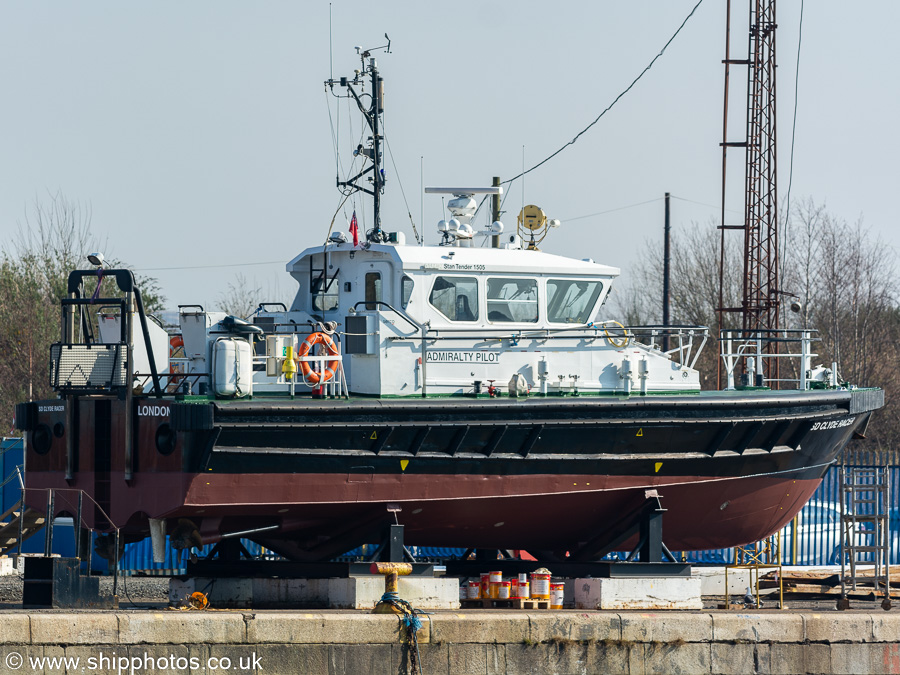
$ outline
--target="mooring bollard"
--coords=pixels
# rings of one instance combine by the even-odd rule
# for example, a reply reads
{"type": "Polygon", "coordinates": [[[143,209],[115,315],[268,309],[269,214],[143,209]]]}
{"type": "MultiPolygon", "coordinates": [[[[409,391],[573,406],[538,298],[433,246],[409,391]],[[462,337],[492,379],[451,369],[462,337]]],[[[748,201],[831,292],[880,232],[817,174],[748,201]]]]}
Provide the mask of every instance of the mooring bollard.
{"type": "Polygon", "coordinates": [[[403,610],[394,605],[399,600],[398,585],[399,576],[412,574],[412,563],[373,562],[370,569],[371,573],[385,575],[385,593],[375,607],[372,613],[381,614],[404,614],[403,610]]]}

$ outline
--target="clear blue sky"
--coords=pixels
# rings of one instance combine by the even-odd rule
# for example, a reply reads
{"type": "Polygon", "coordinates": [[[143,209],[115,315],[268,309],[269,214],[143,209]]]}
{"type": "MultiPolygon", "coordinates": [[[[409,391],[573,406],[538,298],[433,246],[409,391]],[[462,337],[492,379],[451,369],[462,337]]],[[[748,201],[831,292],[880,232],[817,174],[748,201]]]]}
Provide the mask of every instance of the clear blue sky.
{"type": "MultiPolygon", "coordinates": [[[[329,2],[247,1],[74,2],[4,2],[0,11],[0,135],[0,238],[8,243],[35,200],[57,191],[93,207],[93,231],[108,238],[108,252],[159,278],[170,305],[199,302],[212,306],[238,271],[276,300],[294,293],[282,264],[304,248],[321,242],[340,198],[334,187],[335,163],[323,82],[329,75],[329,2]],[[195,269],[192,265],[271,264],[195,269]]],[[[434,243],[440,198],[425,198],[425,224],[419,223],[421,156],[427,185],[489,183],[492,176],[510,177],[531,164],[551,153],[585,126],[639,73],[686,16],[696,0],[641,2],[359,2],[333,2],[334,75],[349,74],[358,66],[353,45],[379,46],[388,32],[394,53],[377,55],[386,83],[386,131],[416,225],[434,243]]],[[[573,147],[525,179],[525,198],[564,222],[546,243],[545,249],[627,268],[661,231],[663,192],[706,204],[719,204],[725,0],[705,0],[684,31],[636,88],[573,147]],[[592,218],[571,219],[649,200],[653,203],[592,218]]],[[[894,200],[900,178],[896,116],[900,105],[894,32],[900,23],[900,2],[816,0],[805,5],[793,196],[824,201],[835,215],[864,222],[894,248],[900,243],[894,200]]],[[[800,0],[778,3],[780,195],[786,192],[800,0]]],[[[394,167],[389,161],[384,226],[411,234],[394,167]]],[[[673,205],[674,226],[715,217],[718,209],[678,200],[673,205]]],[[[746,3],[734,0],[733,50],[745,53],[746,3]]],[[[508,228],[522,202],[521,184],[515,184],[506,206],[508,228]]],[[[731,138],[740,141],[742,96],[737,96],[731,138]]],[[[352,147],[343,110],[341,151],[347,160],[352,147]]]]}

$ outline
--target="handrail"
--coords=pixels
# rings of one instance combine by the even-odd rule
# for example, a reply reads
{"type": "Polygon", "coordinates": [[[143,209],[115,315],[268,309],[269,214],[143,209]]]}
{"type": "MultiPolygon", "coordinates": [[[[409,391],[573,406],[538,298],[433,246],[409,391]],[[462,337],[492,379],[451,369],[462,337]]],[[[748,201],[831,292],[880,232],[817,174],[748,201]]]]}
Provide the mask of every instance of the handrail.
{"type": "Polygon", "coordinates": [[[285,313],[287,313],[287,308],[285,304],[281,302],[260,302],[257,308],[257,312],[264,311],[268,311],[263,308],[270,306],[280,306],[285,313]]]}
{"type": "MultiPolygon", "coordinates": [[[[386,307],[404,319],[421,333],[421,351],[422,387],[422,398],[427,397],[427,380],[426,376],[427,362],[427,333],[429,329],[429,322],[420,324],[403,312],[395,308],[388,303],[381,301],[360,301],[355,304],[353,308],[355,312],[360,305],[377,305],[386,307]]],[[[414,336],[406,336],[407,340],[414,336]]]]}
{"type": "MultiPolygon", "coordinates": [[[[405,320],[417,330],[423,330],[423,324],[420,324],[403,311],[397,309],[388,303],[381,301],[367,301],[365,300],[357,302],[353,307],[353,311],[358,312],[359,305],[377,305],[386,307],[405,320]]],[[[371,312],[375,310],[367,310],[371,312]]]]}
{"type": "MultiPolygon", "coordinates": [[[[45,556],[50,556],[52,552],[53,527],[53,521],[56,509],[55,504],[57,493],[75,492],[78,497],[77,506],[66,500],[64,493],[63,498],[67,505],[76,509],[76,519],[73,519],[73,528],[76,540],[76,548],[75,555],[80,561],[81,537],[81,530],[85,522],[83,511],[83,498],[87,498],[112,527],[115,532],[113,578],[113,595],[117,595],[119,565],[120,561],[119,554],[120,528],[98,502],[88,493],[84,489],[55,487],[43,488],[28,488],[24,486],[20,488],[22,509],[19,518],[19,532],[17,546],[16,561],[21,556],[22,552],[24,514],[26,506],[26,491],[47,492],[47,512],[45,526],[46,530],[45,539],[45,556]],[[77,518],[77,527],[74,525],[77,518]]],[[[92,547],[88,545],[88,568],[89,572],[92,565],[92,547]]],[[[93,534],[94,528],[84,528],[93,534]]]]}

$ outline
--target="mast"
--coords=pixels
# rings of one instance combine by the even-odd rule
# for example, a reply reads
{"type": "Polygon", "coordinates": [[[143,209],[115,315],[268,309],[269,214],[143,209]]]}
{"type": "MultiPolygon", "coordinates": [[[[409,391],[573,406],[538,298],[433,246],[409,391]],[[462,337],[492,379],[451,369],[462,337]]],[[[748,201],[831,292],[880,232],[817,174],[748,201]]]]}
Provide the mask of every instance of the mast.
{"type": "Polygon", "coordinates": [[[381,218],[381,197],[385,183],[382,146],[383,142],[381,117],[384,111],[384,82],[378,70],[376,59],[371,55],[375,50],[384,49],[390,54],[390,39],[385,36],[388,40],[387,45],[367,50],[356,48],[362,63],[362,69],[356,71],[352,80],[346,77],[326,79],[325,84],[335,96],[344,97],[334,91],[335,85],[346,88],[346,96],[354,100],[371,132],[366,144],[359,144],[352,154],[356,157],[362,157],[368,160],[367,165],[354,176],[344,181],[336,178],[336,185],[341,192],[348,196],[356,192],[363,192],[373,197],[373,228],[366,234],[369,242],[380,242],[385,240],[381,218]],[[366,106],[357,90],[363,91],[365,77],[369,78],[371,86],[370,103],[366,106]]]}
{"type": "Polygon", "coordinates": [[[370,73],[372,88],[372,107],[369,117],[373,134],[374,192],[373,198],[374,222],[373,241],[382,241],[381,218],[380,214],[381,194],[384,184],[384,170],[382,166],[381,139],[379,122],[380,116],[383,112],[383,78],[379,75],[375,58],[370,58],[370,73]]]}

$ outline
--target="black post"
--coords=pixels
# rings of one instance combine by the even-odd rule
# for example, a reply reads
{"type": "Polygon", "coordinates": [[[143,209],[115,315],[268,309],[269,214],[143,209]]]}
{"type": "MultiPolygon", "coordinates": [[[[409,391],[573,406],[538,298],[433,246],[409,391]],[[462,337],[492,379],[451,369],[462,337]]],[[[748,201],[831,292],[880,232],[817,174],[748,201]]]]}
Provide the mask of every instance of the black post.
{"type": "Polygon", "coordinates": [[[76,520],[74,524],[73,531],[75,538],[75,557],[81,560],[82,556],[82,531],[83,525],[82,521],[83,509],[83,491],[79,490],[78,497],[76,520]]]}
{"type": "MultiPolygon", "coordinates": [[[[52,553],[53,527],[53,516],[55,508],[54,502],[55,492],[51,487],[48,491],[48,499],[47,512],[45,526],[45,541],[44,554],[46,557],[50,557],[52,553]]],[[[24,503],[23,505],[23,516],[24,514],[24,503]]]]}
{"type": "MultiPolygon", "coordinates": [[[[500,206],[501,202],[500,195],[498,194],[492,196],[492,223],[500,220],[500,206]]],[[[492,236],[492,248],[500,248],[500,234],[496,234],[492,236]]],[[[494,187],[500,187],[500,178],[495,176],[492,183],[494,187]]]]}
{"type": "Polygon", "coordinates": [[[660,509],[650,509],[642,516],[640,524],[640,539],[642,543],[639,553],[639,559],[641,563],[654,562],[662,562],[663,547],[662,534],[663,516],[664,510],[660,509]]]}
{"type": "Polygon", "coordinates": [[[664,243],[663,294],[663,315],[662,322],[665,327],[666,332],[662,339],[663,351],[668,351],[669,347],[669,337],[667,329],[669,325],[670,321],[669,307],[670,303],[670,193],[666,192],[665,197],[664,243]]]}
{"type": "Polygon", "coordinates": [[[389,526],[389,538],[387,546],[387,562],[404,562],[404,557],[403,553],[404,545],[404,525],[393,524],[389,526]]]}

